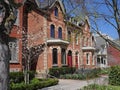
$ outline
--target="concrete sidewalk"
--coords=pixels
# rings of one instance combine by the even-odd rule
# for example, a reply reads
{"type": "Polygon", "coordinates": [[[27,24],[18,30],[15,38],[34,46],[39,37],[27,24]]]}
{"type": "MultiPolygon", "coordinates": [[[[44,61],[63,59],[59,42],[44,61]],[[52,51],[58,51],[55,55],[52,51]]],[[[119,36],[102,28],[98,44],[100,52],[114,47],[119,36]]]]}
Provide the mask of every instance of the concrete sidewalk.
{"type": "Polygon", "coordinates": [[[108,84],[108,77],[106,76],[102,76],[99,78],[88,80],[73,80],[63,79],[59,79],[59,84],[54,86],[49,87],[41,89],[38,90],[79,90],[81,88],[90,84],[95,84],[93,83],[98,84],[99,84],[103,85],[108,84]]]}

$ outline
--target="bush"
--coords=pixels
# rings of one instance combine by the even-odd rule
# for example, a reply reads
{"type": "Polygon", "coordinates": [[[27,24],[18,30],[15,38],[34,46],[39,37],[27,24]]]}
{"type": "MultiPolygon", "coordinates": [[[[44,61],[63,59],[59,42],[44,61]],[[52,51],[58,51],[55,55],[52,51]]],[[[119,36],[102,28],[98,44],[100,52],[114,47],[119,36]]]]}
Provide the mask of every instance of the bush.
{"type": "Polygon", "coordinates": [[[60,75],[60,78],[65,79],[76,79],[81,80],[85,79],[83,80],[88,79],[94,78],[99,76],[100,70],[101,69],[94,69],[92,70],[87,70],[83,72],[85,73],[75,73],[77,74],[73,73],[75,74],[70,74],[60,75]]]}
{"type": "Polygon", "coordinates": [[[24,81],[24,76],[22,72],[10,72],[9,78],[10,76],[10,82],[18,83],[24,81]]]}
{"type": "Polygon", "coordinates": [[[120,85],[120,66],[114,66],[112,67],[111,68],[109,75],[109,84],[113,85],[117,85],[115,86],[120,85]]]}
{"type": "MultiPolygon", "coordinates": [[[[10,78],[10,83],[19,83],[24,81],[24,76],[23,72],[10,72],[10,76],[9,74],[10,78]]],[[[27,72],[29,73],[30,79],[31,80],[35,77],[35,73],[36,72],[32,71],[27,72]]]]}
{"type": "Polygon", "coordinates": [[[102,75],[109,74],[110,68],[105,68],[101,69],[101,70],[100,74],[102,75]]]}
{"type": "Polygon", "coordinates": [[[53,67],[55,68],[50,68],[49,70],[49,74],[56,77],[60,77],[60,75],[69,74],[73,74],[76,70],[76,68],[72,67],[59,67],[61,68],[57,67],[53,67]]]}
{"type": "Polygon", "coordinates": [[[41,80],[34,78],[35,79],[31,80],[30,84],[21,83],[17,84],[13,83],[10,85],[10,90],[35,90],[39,89],[50,86],[58,84],[58,79],[39,79],[41,80]]]}

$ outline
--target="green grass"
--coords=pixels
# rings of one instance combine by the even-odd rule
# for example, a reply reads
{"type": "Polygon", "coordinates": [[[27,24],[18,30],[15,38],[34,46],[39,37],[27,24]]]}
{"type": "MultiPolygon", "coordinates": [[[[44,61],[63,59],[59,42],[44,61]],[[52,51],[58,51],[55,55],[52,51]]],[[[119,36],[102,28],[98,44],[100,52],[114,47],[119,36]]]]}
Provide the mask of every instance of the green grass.
{"type": "Polygon", "coordinates": [[[106,85],[108,86],[102,85],[93,84],[86,86],[83,88],[79,90],[120,90],[120,86],[116,86],[106,85]]]}

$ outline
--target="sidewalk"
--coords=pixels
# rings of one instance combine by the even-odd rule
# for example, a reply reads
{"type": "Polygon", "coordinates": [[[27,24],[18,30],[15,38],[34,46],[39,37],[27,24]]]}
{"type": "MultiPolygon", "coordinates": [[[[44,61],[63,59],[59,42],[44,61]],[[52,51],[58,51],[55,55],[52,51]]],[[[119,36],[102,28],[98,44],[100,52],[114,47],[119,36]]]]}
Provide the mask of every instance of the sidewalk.
{"type": "Polygon", "coordinates": [[[90,84],[95,84],[93,83],[104,85],[108,83],[108,77],[106,76],[100,76],[102,77],[90,80],[73,80],[63,79],[59,79],[59,84],[54,86],[48,87],[47,88],[39,89],[40,90],[77,90],[81,88],[90,84]]]}

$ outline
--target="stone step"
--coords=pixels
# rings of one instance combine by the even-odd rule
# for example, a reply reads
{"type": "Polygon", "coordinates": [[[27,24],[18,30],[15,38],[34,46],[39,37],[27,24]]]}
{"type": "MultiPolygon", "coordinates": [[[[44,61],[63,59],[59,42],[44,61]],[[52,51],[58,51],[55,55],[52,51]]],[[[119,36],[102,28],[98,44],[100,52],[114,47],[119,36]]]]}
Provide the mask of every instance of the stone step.
{"type": "Polygon", "coordinates": [[[47,78],[47,74],[45,73],[39,73],[34,76],[37,78],[47,78]]]}

